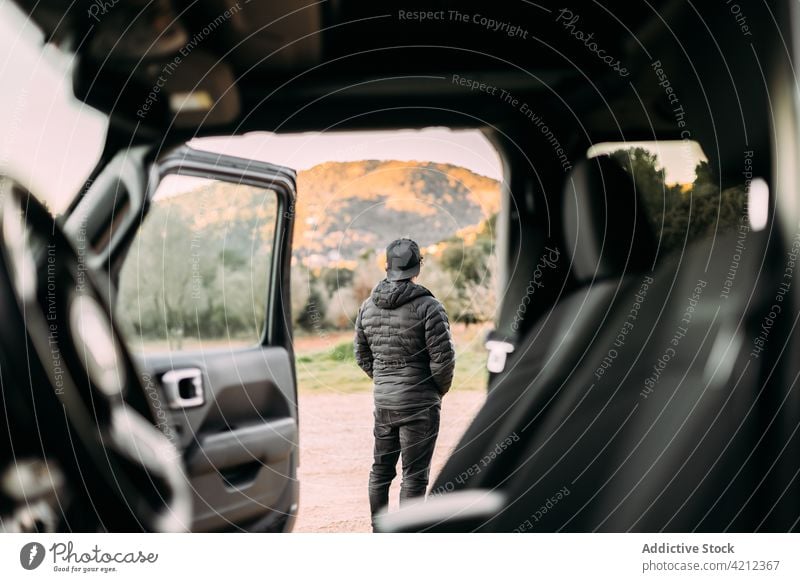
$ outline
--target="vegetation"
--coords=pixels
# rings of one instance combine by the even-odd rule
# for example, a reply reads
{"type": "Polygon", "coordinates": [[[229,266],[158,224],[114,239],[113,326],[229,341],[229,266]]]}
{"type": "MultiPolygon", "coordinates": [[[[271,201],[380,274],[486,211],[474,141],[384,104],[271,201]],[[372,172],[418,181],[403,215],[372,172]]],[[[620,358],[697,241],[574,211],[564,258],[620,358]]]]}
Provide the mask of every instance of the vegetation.
{"type": "MultiPolygon", "coordinates": [[[[499,197],[499,183],[461,168],[439,164],[372,161],[323,164],[300,174],[292,266],[292,318],[297,336],[336,337],[339,330],[351,330],[359,307],[384,274],[383,248],[395,237],[408,236],[419,241],[424,259],[420,281],[444,303],[454,328],[465,329],[492,321],[496,302],[494,243],[499,197]]],[[[274,192],[243,185],[195,179],[193,187],[156,199],[121,272],[117,312],[127,336],[144,344],[176,349],[191,344],[255,343],[261,336],[277,214],[277,201],[274,192]]],[[[660,235],[662,252],[681,250],[688,242],[736,226],[745,209],[746,194],[742,188],[719,189],[706,162],[698,163],[692,184],[667,184],[656,155],[640,147],[611,154],[636,180],[649,221],[660,235]]],[[[327,358],[315,352],[320,366],[338,370],[347,359],[327,358]]],[[[365,382],[356,369],[341,382],[365,382]]]]}
{"type": "MultiPolygon", "coordinates": [[[[342,393],[367,392],[372,390],[372,382],[356,365],[354,361],[351,332],[347,331],[331,332],[320,339],[314,336],[298,337],[295,343],[298,384],[300,390],[304,392],[338,392],[342,393]]],[[[452,327],[456,346],[457,358],[452,391],[471,390],[485,390],[487,378],[485,365],[486,353],[483,343],[490,326],[486,324],[466,326],[462,324],[456,324],[452,327]]]]}
{"type": "Polygon", "coordinates": [[[271,262],[277,206],[275,193],[248,186],[206,181],[205,185],[185,195],[168,197],[155,203],[143,223],[120,273],[118,304],[119,321],[128,337],[143,343],[157,341],[179,350],[185,343],[227,340],[255,343],[262,335],[265,310],[266,286],[271,262]],[[230,227],[234,214],[230,209],[247,209],[236,215],[235,227],[230,227]]]}
{"type": "Polygon", "coordinates": [[[357,162],[331,162],[318,165],[298,174],[298,199],[295,222],[294,253],[298,264],[314,269],[344,266],[351,270],[355,269],[357,260],[366,253],[380,252],[393,239],[403,235],[414,239],[424,248],[453,236],[459,229],[476,225],[500,210],[499,182],[457,166],[437,163],[365,160],[357,162]]]}
{"type": "Polygon", "coordinates": [[[712,237],[737,226],[741,217],[746,215],[746,203],[747,197],[744,187],[739,186],[721,190],[708,163],[704,160],[695,167],[695,180],[690,184],[666,184],[664,168],[659,169],[659,163],[655,154],[642,147],[616,151],[612,155],[634,178],[647,216],[654,231],[661,237],[661,253],[668,254],[682,249],[690,242],[701,238],[712,237]]]}
{"type": "MultiPolygon", "coordinates": [[[[292,320],[297,333],[318,334],[352,328],[357,310],[384,274],[383,248],[397,236],[409,236],[418,240],[426,260],[421,281],[444,301],[453,320],[475,323],[492,317],[494,269],[492,255],[494,220],[485,220],[499,209],[499,183],[459,167],[444,164],[370,161],[322,164],[299,174],[292,262],[292,320]]],[[[261,337],[277,213],[277,198],[273,192],[241,184],[169,176],[163,182],[120,274],[118,311],[123,330],[143,347],[173,348],[254,343],[261,337]]]]}

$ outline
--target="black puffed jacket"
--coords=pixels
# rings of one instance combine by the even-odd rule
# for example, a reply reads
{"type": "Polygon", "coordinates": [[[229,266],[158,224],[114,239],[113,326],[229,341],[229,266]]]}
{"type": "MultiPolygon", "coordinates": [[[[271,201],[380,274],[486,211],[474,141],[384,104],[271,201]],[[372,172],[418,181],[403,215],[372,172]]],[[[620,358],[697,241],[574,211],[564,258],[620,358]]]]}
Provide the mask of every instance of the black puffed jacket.
{"type": "Polygon", "coordinates": [[[448,320],[444,307],[429,290],[410,281],[393,282],[383,279],[373,290],[370,297],[362,304],[356,320],[354,345],[357,364],[374,380],[375,405],[381,408],[404,411],[418,409],[440,404],[442,396],[451,388],[455,361],[455,351],[448,320]]]}

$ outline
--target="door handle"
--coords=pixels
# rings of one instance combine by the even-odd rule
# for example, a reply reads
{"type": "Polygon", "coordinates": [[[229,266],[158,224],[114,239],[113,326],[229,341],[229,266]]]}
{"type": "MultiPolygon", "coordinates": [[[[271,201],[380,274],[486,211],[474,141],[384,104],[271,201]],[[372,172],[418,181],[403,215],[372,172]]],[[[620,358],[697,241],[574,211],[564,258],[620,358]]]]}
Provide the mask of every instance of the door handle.
{"type": "Polygon", "coordinates": [[[170,370],[162,375],[161,380],[169,407],[173,409],[181,409],[197,407],[204,404],[205,400],[202,377],[202,371],[198,368],[186,368],[184,369],[170,370]]]}

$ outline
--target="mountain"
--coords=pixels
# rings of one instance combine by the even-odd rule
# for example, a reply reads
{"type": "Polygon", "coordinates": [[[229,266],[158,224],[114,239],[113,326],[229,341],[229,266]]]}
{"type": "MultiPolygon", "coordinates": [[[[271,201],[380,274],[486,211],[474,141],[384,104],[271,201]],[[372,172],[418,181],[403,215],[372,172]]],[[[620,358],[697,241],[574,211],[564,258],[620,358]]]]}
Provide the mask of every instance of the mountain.
{"type": "MultiPolygon", "coordinates": [[[[278,201],[271,191],[251,185],[180,176],[169,176],[162,185],[121,272],[119,303],[123,312],[136,315],[123,324],[128,331],[142,337],[167,338],[180,344],[184,334],[214,337],[257,337],[263,320],[263,297],[273,245],[278,201]]],[[[500,204],[499,183],[465,169],[443,164],[367,160],[359,162],[325,163],[299,173],[293,262],[317,271],[325,267],[357,267],[360,258],[374,253],[366,263],[376,269],[375,278],[382,274],[377,256],[392,239],[405,236],[416,239],[432,262],[426,276],[429,284],[436,284],[438,274],[452,312],[473,316],[472,302],[451,304],[462,295],[452,293],[453,281],[468,276],[479,282],[488,265],[487,235],[500,204]],[[446,269],[455,266],[456,278],[434,268],[439,258],[446,269]]],[[[352,310],[358,307],[355,290],[344,289],[331,304],[339,309],[338,321],[352,322],[352,310]]],[[[338,288],[340,270],[334,272],[338,288]]],[[[301,312],[307,302],[299,298],[301,312]]]]}
{"type": "MultiPolygon", "coordinates": [[[[459,236],[499,212],[500,187],[497,181],[454,165],[420,162],[365,160],[354,162],[327,162],[298,173],[298,198],[295,209],[294,260],[309,267],[340,266],[354,265],[356,260],[366,252],[382,250],[393,239],[406,236],[415,239],[423,248],[454,236],[459,236]]],[[[238,249],[247,257],[254,237],[270,238],[274,205],[262,190],[248,186],[213,182],[203,187],[156,201],[156,207],[167,205],[191,217],[188,227],[203,238],[214,232],[226,237],[229,250],[238,249]]]]}
{"type": "Polygon", "coordinates": [[[298,174],[298,200],[294,244],[296,259],[309,266],[323,266],[333,263],[354,261],[367,250],[381,251],[392,240],[403,236],[413,238],[423,247],[434,244],[483,221],[499,211],[500,187],[497,181],[450,164],[418,162],[366,160],[355,162],[331,162],[318,165],[298,174]]]}

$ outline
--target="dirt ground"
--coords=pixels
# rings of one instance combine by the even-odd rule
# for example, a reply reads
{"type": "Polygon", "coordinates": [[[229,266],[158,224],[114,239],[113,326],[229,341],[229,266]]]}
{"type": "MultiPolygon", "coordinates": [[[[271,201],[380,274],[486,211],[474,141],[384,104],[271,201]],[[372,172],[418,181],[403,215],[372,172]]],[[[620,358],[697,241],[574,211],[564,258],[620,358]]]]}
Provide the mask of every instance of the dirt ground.
{"type": "MultiPolygon", "coordinates": [[[[303,393],[299,396],[300,406],[300,509],[294,532],[370,532],[367,482],[372,460],[372,417],[373,403],[371,393],[338,394],[334,393],[303,393]]],[[[432,464],[431,483],[484,401],[485,393],[481,391],[454,391],[446,396],[442,406],[440,431],[432,464]]],[[[390,507],[397,507],[400,484],[400,466],[398,476],[393,484],[390,495],[390,507]]]]}

